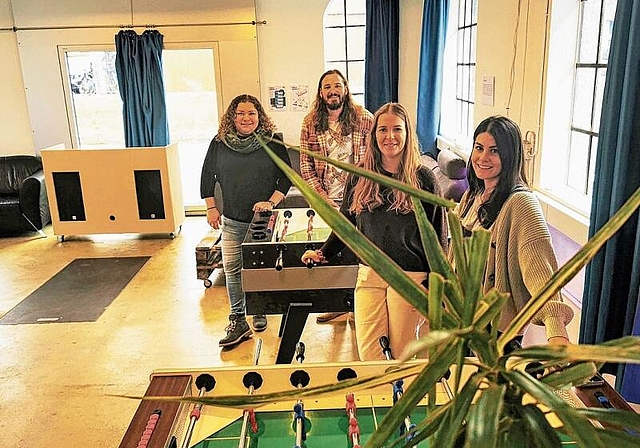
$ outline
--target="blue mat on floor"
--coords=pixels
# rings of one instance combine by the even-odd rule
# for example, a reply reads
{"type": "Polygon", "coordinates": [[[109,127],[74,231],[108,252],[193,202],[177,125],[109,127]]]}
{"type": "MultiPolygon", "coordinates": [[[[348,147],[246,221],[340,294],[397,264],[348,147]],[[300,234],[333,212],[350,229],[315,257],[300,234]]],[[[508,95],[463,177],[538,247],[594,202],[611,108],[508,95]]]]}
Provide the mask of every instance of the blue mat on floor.
{"type": "Polygon", "coordinates": [[[112,257],[110,258],[85,258],[75,259],[50,279],[28,296],[0,319],[0,324],[22,324],[64,322],[95,322],[105,310],[144,265],[150,257],[112,257]]]}

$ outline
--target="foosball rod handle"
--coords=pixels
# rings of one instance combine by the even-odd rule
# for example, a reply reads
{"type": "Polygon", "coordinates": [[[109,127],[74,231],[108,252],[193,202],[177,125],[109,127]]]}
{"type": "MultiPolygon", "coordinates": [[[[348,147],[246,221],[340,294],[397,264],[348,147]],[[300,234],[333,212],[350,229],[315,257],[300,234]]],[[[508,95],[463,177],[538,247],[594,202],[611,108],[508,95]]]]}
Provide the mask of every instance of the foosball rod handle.
{"type": "Polygon", "coordinates": [[[390,347],[390,342],[388,337],[386,336],[382,336],[379,338],[379,342],[382,349],[382,351],[388,361],[393,359],[392,353],[390,347]]]}
{"type": "Polygon", "coordinates": [[[304,343],[300,341],[296,346],[295,357],[296,361],[300,362],[301,363],[304,361],[305,357],[305,352],[306,348],[304,343]]]}

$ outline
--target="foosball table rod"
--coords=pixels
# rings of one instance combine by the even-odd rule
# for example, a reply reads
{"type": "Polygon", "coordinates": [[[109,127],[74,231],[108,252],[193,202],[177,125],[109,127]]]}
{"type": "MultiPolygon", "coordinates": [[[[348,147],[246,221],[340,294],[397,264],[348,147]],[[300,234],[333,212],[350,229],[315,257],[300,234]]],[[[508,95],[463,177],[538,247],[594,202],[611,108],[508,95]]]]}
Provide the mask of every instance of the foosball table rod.
{"type": "MultiPolygon", "coordinates": [[[[238,448],[244,448],[246,440],[249,423],[251,424],[252,430],[256,434],[258,430],[254,409],[245,409],[243,412],[243,421],[240,435],[238,448]]],[[[254,392],[262,386],[263,382],[262,376],[256,372],[249,372],[243,376],[243,385],[247,388],[249,396],[253,395],[254,392]]],[[[263,340],[259,337],[256,341],[256,345],[254,351],[253,365],[258,365],[263,340]]]]}
{"type": "MultiPolygon", "coordinates": [[[[197,403],[191,413],[189,425],[185,434],[185,437],[183,441],[182,448],[188,448],[196,423],[200,417],[203,404],[201,403],[197,403]]],[[[201,374],[196,379],[195,384],[199,391],[198,397],[203,397],[205,393],[210,391],[215,387],[216,381],[210,374],[201,374]]]]}

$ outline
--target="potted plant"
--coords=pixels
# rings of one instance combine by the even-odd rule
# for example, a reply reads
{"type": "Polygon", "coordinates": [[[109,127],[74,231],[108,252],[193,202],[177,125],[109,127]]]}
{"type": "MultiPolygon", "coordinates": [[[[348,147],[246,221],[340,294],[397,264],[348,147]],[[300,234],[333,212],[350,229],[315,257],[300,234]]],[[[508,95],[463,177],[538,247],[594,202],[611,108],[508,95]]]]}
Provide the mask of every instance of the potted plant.
{"type": "MultiPolygon", "coordinates": [[[[430,321],[430,334],[409,347],[402,357],[405,361],[419,352],[428,352],[429,358],[400,399],[384,417],[377,430],[366,441],[365,447],[412,446],[427,438],[431,447],[561,447],[561,433],[581,447],[622,447],[640,446],[640,416],[632,412],[600,408],[575,409],[559,397],[556,390],[587,382],[605,362],[640,363],[640,338],[628,337],[598,345],[536,346],[504,354],[505,344],[518,334],[540,308],[572,278],[640,206],[640,188],[607,224],[567,263],[563,266],[520,312],[501,336],[486,329],[499,315],[507,296],[493,289],[483,294],[482,279],[490,237],[489,231],[479,230],[466,239],[456,214],[448,213],[456,271],[449,262],[423,210],[420,199],[452,209],[454,203],[381,175],[295,148],[344,170],[368,177],[382,184],[405,191],[412,195],[423,242],[432,271],[428,279],[428,293],[413,282],[389,258],[357,231],[347,219],[327,203],[264,144],[265,149],[307,199],[310,205],[356,254],[376,271],[430,321]],[[449,402],[436,408],[434,399],[430,399],[431,413],[413,429],[415,435],[411,442],[397,436],[397,430],[403,420],[425,396],[434,397],[436,384],[452,367],[454,396],[449,402]],[[557,431],[552,427],[547,416],[552,411],[563,425],[557,431]],[[539,366],[536,377],[524,371],[523,365],[535,362],[539,366]],[[471,364],[476,372],[463,381],[461,373],[465,364],[471,364]],[[592,419],[615,425],[620,429],[603,428],[592,425],[592,419]],[[464,357],[470,347],[477,358],[464,357]]],[[[219,406],[247,406],[286,398],[324,394],[368,384],[387,382],[402,376],[404,372],[392,371],[375,378],[360,378],[332,385],[267,395],[181,399],[219,406]]]]}

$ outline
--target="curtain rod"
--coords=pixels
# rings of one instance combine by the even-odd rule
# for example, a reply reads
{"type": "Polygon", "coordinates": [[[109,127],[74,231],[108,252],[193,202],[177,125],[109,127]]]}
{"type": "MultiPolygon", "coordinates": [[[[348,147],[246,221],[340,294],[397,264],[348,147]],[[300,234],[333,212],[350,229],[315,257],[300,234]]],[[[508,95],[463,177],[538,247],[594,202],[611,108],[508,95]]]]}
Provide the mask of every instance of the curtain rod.
{"type": "Polygon", "coordinates": [[[60,30],[89,29],[106,29],[117,28],[121,29],[144,28],[150,29],[162,27],[189,27],[214,26],[257,25],[266,25],[267,21],[263,20],[261,21],[235,22],[201,23],[160,24],[130,24],[108,25],[63,26],[23,27],[16,27],[0,28],[0,31],[11,31],[15,32],[20,31],[60,30]]]}

